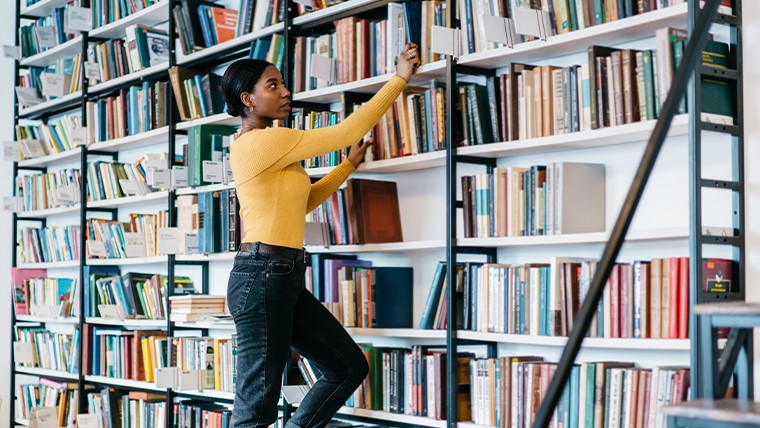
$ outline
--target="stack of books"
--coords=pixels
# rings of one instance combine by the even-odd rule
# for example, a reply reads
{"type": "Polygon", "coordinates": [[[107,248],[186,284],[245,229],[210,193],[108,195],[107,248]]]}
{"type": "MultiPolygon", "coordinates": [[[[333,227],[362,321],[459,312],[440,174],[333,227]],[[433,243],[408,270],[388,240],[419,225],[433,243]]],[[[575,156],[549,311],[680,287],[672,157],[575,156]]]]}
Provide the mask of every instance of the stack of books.
{"type": "Polygon", "coordinates": [[[169,298],[170,302],[170,321],[195,321],[206,318],[213,315],[223,315],[225,312],[225,296],[189,294],[180,296],[172,296],[169,298]]]}

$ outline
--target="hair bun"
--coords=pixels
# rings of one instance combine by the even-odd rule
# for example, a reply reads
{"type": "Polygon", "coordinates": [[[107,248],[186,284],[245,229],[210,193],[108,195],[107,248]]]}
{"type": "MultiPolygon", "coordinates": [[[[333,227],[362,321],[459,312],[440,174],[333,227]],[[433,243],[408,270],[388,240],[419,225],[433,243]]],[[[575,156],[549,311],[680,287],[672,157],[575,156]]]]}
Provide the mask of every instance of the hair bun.
{"type": "Polygon", "coordinates": [[[226,111],[230,116],[235,117],[240,117],[240,112],[236,109],[234,105],[230,105],[232,104],[226,102],[225,104],[226,108],[226,111]]]}

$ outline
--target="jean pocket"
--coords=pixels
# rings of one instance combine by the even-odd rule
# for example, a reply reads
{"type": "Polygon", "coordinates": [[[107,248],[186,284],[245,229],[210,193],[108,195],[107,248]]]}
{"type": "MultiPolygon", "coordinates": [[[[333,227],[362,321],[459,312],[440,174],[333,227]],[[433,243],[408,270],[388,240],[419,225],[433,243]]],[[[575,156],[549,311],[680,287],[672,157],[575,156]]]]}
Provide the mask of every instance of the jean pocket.
{"type": "Polygon", "coordinates": [[[234,271],[230,273],[227,290],[227,300],[230,313],[234,318],[237,318],[247,305],[248,299],[255,277],[256,273],[250,272],[236,272],[234,271]]]}
{"type": "Polygon", "coordinates": [[[271,259],[268,264],[268,272],[272,275],[277,276],[281,276],[290,274],[294,269],[295,263],[293,260],[283,259],[278,258],[276,259],[271,259]]]}

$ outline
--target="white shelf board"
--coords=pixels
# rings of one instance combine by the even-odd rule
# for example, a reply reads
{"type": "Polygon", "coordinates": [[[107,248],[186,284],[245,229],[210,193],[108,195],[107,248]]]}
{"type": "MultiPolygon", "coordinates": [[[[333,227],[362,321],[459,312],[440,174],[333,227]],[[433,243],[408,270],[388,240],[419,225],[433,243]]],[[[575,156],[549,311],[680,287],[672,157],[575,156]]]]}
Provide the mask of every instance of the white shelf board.
{"type": "Polygon", "coordinates": [[[78,35],[72,39],[35,55],[25,58],[20,61],[20,65],[27,67],[29,66],[44,67],[54,64],[60,59],[73,56],[81,52],[82,35],[78,35]]]}
{"type": "Polygon", "coordinates": [[[53,262],[27,263],[19,263],[17,267],[21,269],[55,269],[70,268],[74,268],[79,266],[79,260],[71,260],[73,261],[53,262]]]}
{"type": "Polygon", "coordinates": [[[687,24],[688,4],[682,4],[654,11],[572,32],[549,37],[546,41],[537,40],[515,45],[513,49],[504,47],[461,56],[458,63],[464,65],[491,69],[508,66],[511,62],[528,62],[569,55],[575,53],[586,52],[589,46],[594,45],[614,46],[624,43],[652,37],[656,30],[667,27],[685,28],[687,24]]]}
{"type": "Polygon", "coordinates": [[[181,130],[187,130],[192,127],[200,125],[208,125],[212,124],[216,125],[241,126],[241,119],[238,117],[231,117],[227,112],[206,117],[183,122],[181,122],[176,125],[176,129],[181,130]]]}
{"type": "Polygon", "coordinates": [[[300,16],[295,17],[293,20],[293,25],[301,25],[312,22],[316,20],[327,18],[333,15],[351,10],[374,3],[377,0],[349,0],[329,7],[313,11],[300,16]]]}
{"type": "Polygon", "coordinates": [[[381,328],[356,328],[346,327],[346,331],[353,336],[372,336],[396,338],[434,339],[446,339],[446,330],[429,330],[410,328],[389,329],[381,328]]]}
{"type": "Polygon", "coordinates": [[[40,210],[20,212],[18,214],[18,219],[29,218],[45,218],[53,216],[75,212],[79,211],[81,205],[78,203],[72,206],[53,208],[40,210]]]}
{"type": "Polygon", "coordinates": [[[306,249],[309,253],[360,253],[383,252],[390,252],[394,251],[399,252],[430,250],[436,250],[445,248],[445,240],[427,240],[425,241],[414,241],[390,243],[355,245],[335,245],[328,248],[320,246],[307,246],[306,249]]]}
{"type": "Polygon", "coordinates": [[[176,194],[179,195],[186,195],[227,190],[235,188],[234,182],[226,184],[221,183],[203,186],[181,188],[177,189],[176,194]]]}
{"type": "MultiPolygon", "coordinates": [[[[362,163],[356,171],[358,173],[375,173],[380,174],[412,171],[425,169],[445,166],[446,159],[446,155],[445,151],[432,152],[395,158],[362,163]]],[[[307,174],[313,177],[323,177],[335,168],[333,165],[329,167],[311,168],[306,169],[307,174]]]]}
{"type": "Polygon", "coordinates": [[[143,195],[136,195],[113,199],[109,199],[96,201],[92,201],[87,203],[88,208],[111,208],[154,201],[165,200],[168,196],[168,191],[158,191],[143,195]]]}
{"type": "Polygon", "coordinates": [[[166,320],[154,320],[132,319],[127,319],[123,320],[97,317],[87,317],[85,322],[89,324],[122,326],[129,328],[159,328],[157,329],[165,328],[167,324],[166,320]]]}
{"type": "Polygon", "coordinates": [[[96,266],[115,266],[138,265],[164,263],[168,260],[166,256],[155,256],[151,257],[146,257],[103,259],[87,259],[87,265],[96,266]]]}
{"type": "MultiPolygon", "coordinates": [[[[635,351],[689,351],[691,347],[690,340],[686,339],[645,339],[623,338],[604,338],[588,337],[583,340],[582,348],[605,349],[619,349],[635,351]]],[[[567,337],[526,335],[480,332],[464,330],[458,330],[457,338],[462,339],[513,344],[555,347],[564,347],[567,341],[567,337]]]]}
{"type": "Polygon", "coordinates": [[[223,322],[201,321],[196,322],[176,322],[173,324],[177,327],[180,327],[190,329],[202,329],[225,330],[235,330],[235,324],[232,322],[223,322]]]}
{"type": "MultiPolygon", "coordinates": [[[[606,243],[609,237],[607,232],[601,232],[597,233],[584,233],[557,235],[529,236],[511,237],[479,238],[459,238],[456,244],[460,246],[477,247],[504,247],[523,246],[556,245],[599,244],[606,243]]],[[[669,228],[667,229],[660,229],[636,231],[631,231],[626,238],[626,242],[639,241],[678,240],[689,238],[689,232],[687,228],[669,228]]]]}
{"type": "Polygon", "coordinates": [[[78,146],[76,148],[62,152],[52,154],[40,157],[18,161],[18,167],[25,167],[48,166],[55,164],[63,163],[69,161],[71,162],[80,157],[81,150],[78,146]]]}
{"type": "Polygon", "coordinates": [[[93,382],[105,385],[130,388],[136,388],[160,392],[166,392],[165,388],[156,387],[155,384],[143,381],[138,381],[127,379],[106,377],[104,376],[85,376],[85,381],[93,382]]]}
{"type": "MultiPolygon", "coordinates": [[[[44,111],[48,109],[52,109],[63,104],[66,104],[74,100],[82,97],[82,91],[78,91],[59,98],[48,101],[43,102],[34,106],[29,107],[25,109],[20,110],[19,115],[21,117],[27,116],[44,111]]],[[[76,106],[72,107],[73,110],[76,106]]]]}
{"type": "Polygon", "coordinates": [[[45,17],[53,14],[56,8],[61,7],[67,4],[71,0],[43,0],[25,8],[21,9],[20,15],[24,16],[45,17]]]}
{"type": "Polygon", "coordinates": [[[25,367],[16,365],[15,368],[15,372],[31,375],[45,377],[50,377],[59,379],[74,380],[78,379],[77,374],[67,372],[58,370],[47,369],[32,367],[25,367]]]}
{"type": "Polygon", "coordinates": [[[107,90],[132,81],[138,81],[158,73],[168,70],[169,66],[168,62],[149,67],[142,70],[112,79],[90,86],[88,92],[91,94],[107,91],[107,90]]]}
{"type": "Polygon", "coordinates": [[[22,426],[27,426],[27,428],[30,424],[29,420],[27,419],[16,418],[15,423],[22,426]]]}
{"type": "Polygon", "coordinates": [[[174,391],[182,396],[195,397],[202,397],[218,399],[229,400],[233,400],[236,393],[223,391],[213,390],[174,390],[174,391]]]}
{"type": "Polygon", "coordinates": [[[165,126],[145,132],[116,139],[93,143],[87,148],[90,150],[113,152],[125,149],[132,149],[162,143],[168,141],[169,126],[165,126]]]}
{"type": "MultiPolygon", "coordinates": [[[[292,98],[295,101],[302,101],[320,103],[325,103],[340,102],[342,94],[348,91],[366,93],[375,93],[387,82],[391,79],[394,74],[391,73],[347,83],[339,84],[318,89],[295,93],[292,98]]],[[[417,72],[412,78],[409,86],[428,86],[431,79],[441,78],[445,77],[445,61],[438,61],[436,62],[422,65],[417,72]]]]}
{"type": "Polygon", "coordinates": [[[243,46],[249,45],[252,41],[269,36],[282,31],[284,28],[284,23],[278,23],[256,32],[250,33],[244,35],[196,52],[186,55],[181,55],[181,49],[178,45],[178,53],[177,64],[181,65],[189,63],[193,63],[216,55],[229,49],[233,49],[237,47],[243,48],[243,46]]]}
{"type": "Polygon", "coordinates": [[[389,421],[408,424],[416,426],[420,426],[441,428],[446,427],[447,422],[444,420],[439,420],[428,417],[414,416],[381,411],[347,407],[344,406],[339,409],[337,414],[351,415],[389,421]]]}
{"type": "MultiPolygon", "coordinates": [[[[463,147],[458,148],[458,154],[463,155],[493,158],[571,149],[583,149],[596,147],[647,141],[656,124],[656,120],[648,121],[581,132],[571,133],[546,137],[522,140],[463,147]]],[[[688,114],[674,117],[668,136],[687,136],[689,121],[688,114]]]]}
{"type": "Polygon", "coordinates": [[[163,0],[163,1],[116,21],[97,28],[89,32],[89,36],[93,38],[104,38],[111,39],[125,37],[125,28],[134,24],[146,25],[151,27],[169,20],[169,0],[163,0]]]}
{"type": "Polygon", "coordinates": [[[52,324],[78,324],[79,320],[78,318],[68,317],[54,318],[44,317],[32,315],[16,315],[16,322],[34,322],[52,324]]]}

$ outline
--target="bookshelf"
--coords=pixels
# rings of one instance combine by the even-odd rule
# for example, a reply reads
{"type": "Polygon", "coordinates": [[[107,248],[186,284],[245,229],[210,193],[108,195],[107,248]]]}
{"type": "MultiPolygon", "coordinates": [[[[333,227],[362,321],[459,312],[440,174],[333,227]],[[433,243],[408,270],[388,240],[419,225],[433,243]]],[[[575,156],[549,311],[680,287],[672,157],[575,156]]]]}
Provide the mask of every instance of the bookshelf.
{"type": "MultiPolygon", "coordinates": [[[[481,170],[482,165],[511,166],[514,159],[535,162],[594,153],[598,160],[633,151],[656,127],[653,120],[583,131],[454,148],[361,164],[356,175],[382,179],[387,176],[399,183],[400,197],[411,200],[405,219],[416,226],[405,226],[405,242],[306,248],[312,254],[357,254],[395,265],[402,263],[414,266],[415,324],[432,278],[432,266],[456,248],[469,250],[461,259],[479,259],[485,253],[488,262],[511,263],[514,254],[525,252],[530,256],[569,252],[594,256],[609,237],[607,232],[536,236],[462,238],[456,229],[461,214],[456,207],[459,174],[481,170]],[[443,216],[428,221],[410,218],[419,210],[447,210],[454,218],[454,229],[447,229],[443,216]],[[479,166],[455,164],[461,159],[478,159],[479,166]],[[445,180],[443,174],[453,165],[461,171],[445,180]],[[415,202],[423,187],[434,197],[415,202]]],[[[322,31],[334,21],[351,16],[379,16],[391,1],[349,0],[299,17],[287,12],[285,21],[185,55],[180,52],[172,10],[180,1],[163,0],[153,6],[79,36],[39,54],[18,61],[17,67],[46,66],[78,53],[87,53],[87,43],[124,37],[125,28],[135,24],[168,28],[172,46],[169,61],[93,85],[85,79],[82,91],[21,110],[16,100],[19,119],[45,118],[67,111],[78,111],[86,118],[86,101],[97,100],[146,81],[168,81],[168,70],[176,65],[211,70],[249,54],[251,43],[278,33],[286,37],[286,55],[292,55],[295,35],[322,31]]],[[[497,48],[460,56],[455,64],[490,70],[503,69],[513,62],[544,64],[556,57],[582,56],[590,45],[641,46],[653,37],[654,31],[666,27],[686,28],[690,4],[681,4],[535,41],[517,44],[514,48],[497,48]]],[[[84,172],[87,163],[106,158],[130,160],[138,150],[176,153],[188,130],[199,125],[239,125],[239,120],[224,113],[180,122],[173,99],[173,90],[169,84],[168,125],[116,139],[91,143],[85,147],[15,163],[14,175],[24,168],[50,168],[77,162],[84,172]]],[[[348,331],[359,343],[378,340],[406,346],[411,343],[436,344],[453,352],[460,343],[479,348],[478,357],[535,353],[555,356],[566,345],[567,337],[489,333],[465,330],[377,329],[348,327],[348,331]]],[[[235,253],[195,254],[113,259],[88,259],[83,247],[80,260],[67,262],[16,264],[14,231],[14,266],[24,269],[49,269],[84,278],[85,267],[119,266],[124,272],[134,270],[166,273],[170,284],[180,274],[192,275],[198,291],[220,295],[235,253]]],[[[229,190],[234,183],[156,190],[147,194],[88,202],[83,188],[82,203],[67,207],[25,212],[14,215],[14,228],[19,221],[73,222],[83,225],[86,218],[110,214],[112,219],[123,219],[123,214],[168,210],[170,225],[176,226],[176,197],[229,190]]],[[[583,342],[589,359],[613,355],[655,366],[659,357],[685,365],[691,346],[688,339],[593,338],[583,342]]],[[[235,331],[232,322],[180,322],[92,317],[54,319],[28,315],[14,316],[14,322],[35,322],[82,331],[85,325],[132,330],[163,330],[169,336],[197,330],[214,337],[227,338],[235,331]]],[[[231,404],[234,394],[215,390],[191,391],[160,388],[149,382],[15,366],[13,373],[76,381],[81,391],[88,384],[166,394],[167,428],[176,399],[195,399],[231,404]]],[[[655,252],[685,249],[691,232],[684,224],[672,222],[665,227],[649,224],[630,233],[626,241],[655,252]]],[[[394,75],[382,75],[293,94],[293,103],[339,105],[345,93],[372,94],[394,75]]],[[[399,426],[460,427],[475,428],[483,425],[343,406],[338,415],[365,421],[385,421],[399,426]]],[[[456,75],[451,59],[422,64],[409,86],[426,86],[432,81],[444,81],[456,75]]],[[[688,114],[677,115],[668,135],[677,143],[687,139],[694,126],[688,114]]],[[[24,17],[45,16],[67,1],[44,0],[21,11],[24,17]]],[[[701,124],[704,129],[739,133],[740,126],[701,124]]],[[[307,168],[309,176],[316,178],[326,175],[333,167],[307,168]]],[[[453,404],[457,385],[448,384],[448,398],[453,404]]],[[[615,177],[618,190],[628,179],[615,177]]],[[[615,202],[607,201],[607,211],[616,211],[615,202]]],[[[726,72],[721,76],[734,80],[738,73],[726,72]]],[[[452,121],[447,121],[447,132],[454,132],[452,121]]],[[[79,411],[86,411],[87,402],[81,401],[79,411]]],[[[85,300],[80,299],[80,314],[84,311],[85,300]]],[[[734,22],[736,18],[722,17],[723,22],[734,22]]],[[[449,100],[454,88],[446,88],[449,100]]],[[[15,396],[15,379],[10,387],[15,396]]]]}

